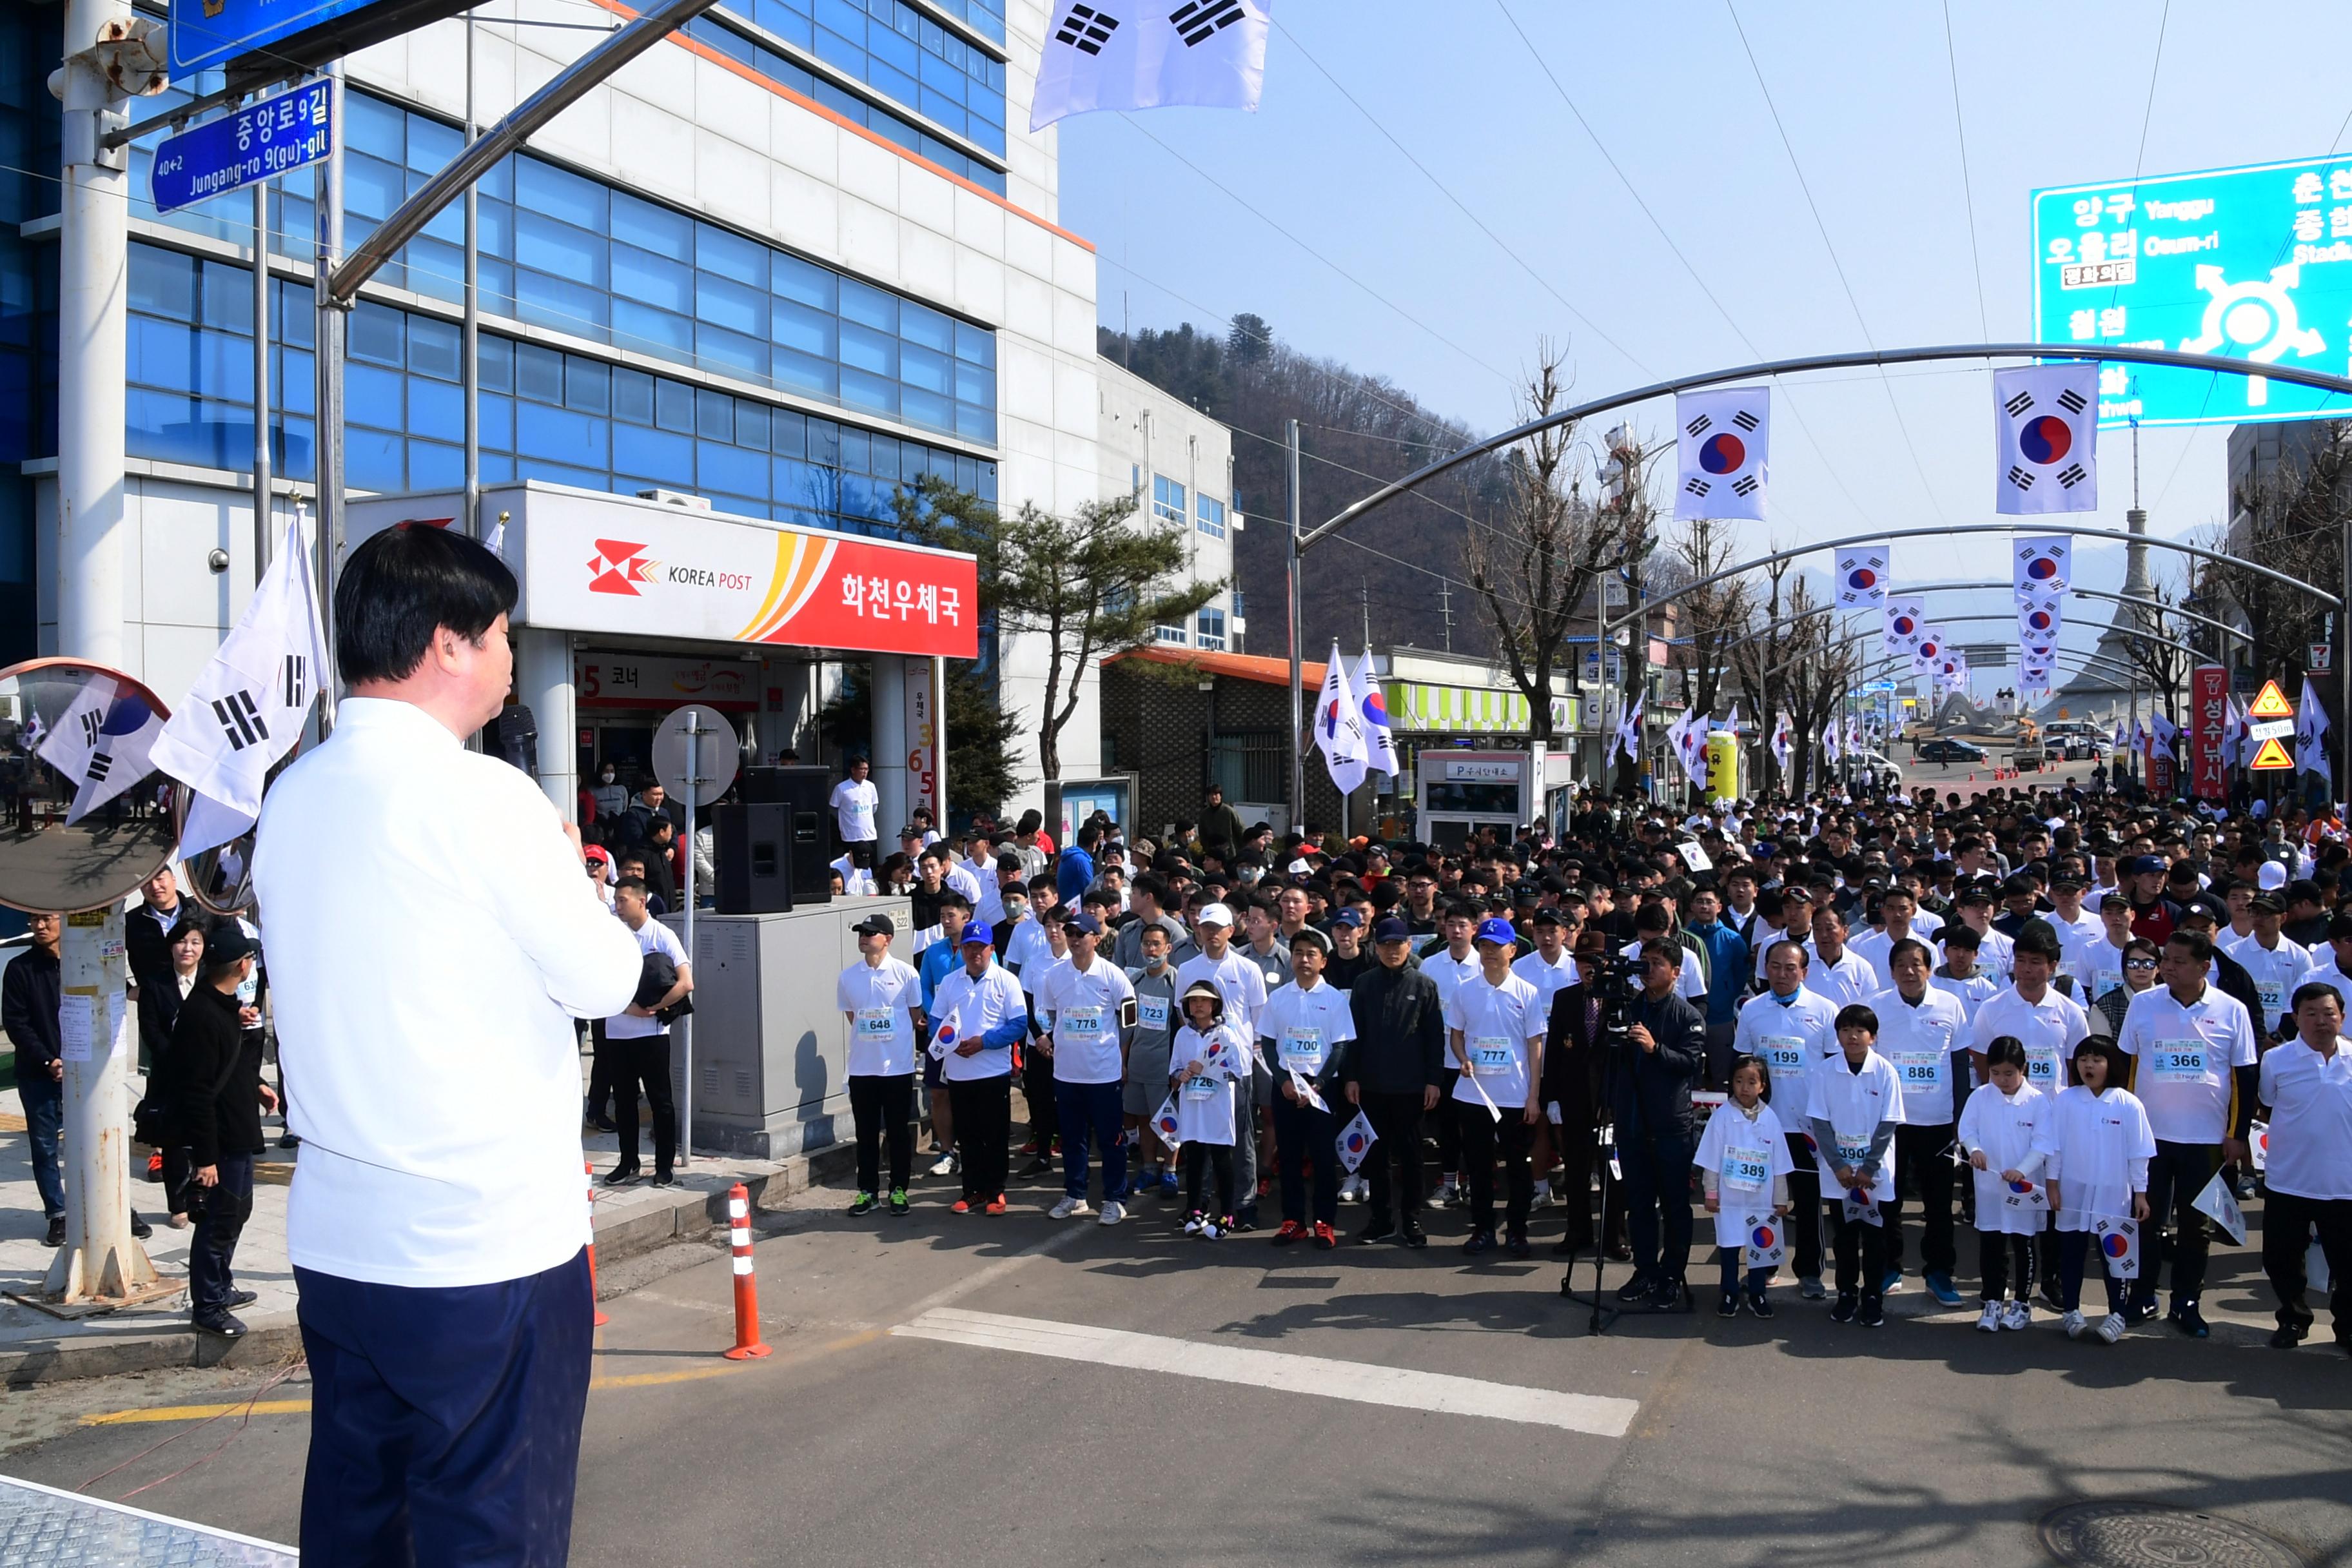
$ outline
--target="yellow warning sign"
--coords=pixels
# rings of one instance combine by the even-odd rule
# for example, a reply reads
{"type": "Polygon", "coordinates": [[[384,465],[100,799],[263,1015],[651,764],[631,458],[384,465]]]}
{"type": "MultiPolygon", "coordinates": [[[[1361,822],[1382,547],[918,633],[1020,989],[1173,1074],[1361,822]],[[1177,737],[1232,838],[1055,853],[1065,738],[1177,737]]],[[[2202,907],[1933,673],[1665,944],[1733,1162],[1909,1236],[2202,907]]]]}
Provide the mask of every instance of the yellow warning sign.
{"type": "MultiPolygon", "coordinates": [[[[2284,697],[2276,680],[2267,680],[2248,710],[2249,717],[2259,720],[2294,717],[2296,711],[2284,697]]],[[[2289,765],[2283,762],[2272,766],[2289,765]]]]}
{"type": "Polygon", "coordinates": [[[2293,759],[2275,737],[2264,740],[2250,767],[2253,770],[2285,770],[2294,768],[2293,759]]]}

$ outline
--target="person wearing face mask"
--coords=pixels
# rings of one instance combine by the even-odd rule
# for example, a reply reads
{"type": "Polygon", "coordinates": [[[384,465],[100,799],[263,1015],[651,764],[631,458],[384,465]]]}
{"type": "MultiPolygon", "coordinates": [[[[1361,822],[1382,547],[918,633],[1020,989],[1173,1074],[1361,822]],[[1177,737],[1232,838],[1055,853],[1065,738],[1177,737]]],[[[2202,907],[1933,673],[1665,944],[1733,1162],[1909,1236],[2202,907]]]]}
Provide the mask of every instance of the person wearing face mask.
{"type": "Polygon", "coordinates": [[[606,761],[600,769],[595,783],[589,791],[594,808],[594,819],[609,836],[629,805],[629,790],[618,781],[614,763],[606,761]]]}
{"type": "Polygon", "coordinates": [[[1176,1150],[1168,1146],[1150,1121],[1167,1092],[1172,1073],[1170,1054],[1175,1030],[1181,1026],[1171,936],[1167,927],[1155,921],[1139,924],[1139,963],[1126,970],[1133,991],[1136,1010],[1127,1061],[1123,1106],[1126,1124],[1147,1163],[1133,1184],[1138,1195],[1156,1190],[1163,1199],[1176,1197],[1180,1184],[1176,1150]]]}

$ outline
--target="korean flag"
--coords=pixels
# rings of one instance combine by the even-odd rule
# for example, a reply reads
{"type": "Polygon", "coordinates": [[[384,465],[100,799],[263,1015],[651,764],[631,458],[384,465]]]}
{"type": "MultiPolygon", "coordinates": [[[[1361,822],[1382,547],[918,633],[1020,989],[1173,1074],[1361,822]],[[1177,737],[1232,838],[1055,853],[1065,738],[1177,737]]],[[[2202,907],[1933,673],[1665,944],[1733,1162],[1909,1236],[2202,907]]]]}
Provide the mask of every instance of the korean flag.
{"type": "Polygon", "coordinates": [[[2047,599],[2063,597],[2071,588],[2071,548],[2064,536],[2014,537],[2011,547],[2013,595],[2021,610],[2029,605],[2047,599]]]}
{"type": "Polygon", "coordinates": [[[149,753],[165,721],[133,690],[102,676],[90,680],[39,741],[37,754],[75,783],[75,795],[66,819],[70,826],[152,773],[149,753]]]}
{"type": "Polygon", "coordinates": [[[1072,113],[1185,105],[1256,110],[1262,89],[1272,0],[1055,0],[1046,13],[1046,27],[1030,122],[1033,133],[1072,113]]]}
{"type": "Polygon", "coordinates": [[[1944,653],[1944,636],[1941,627],[1924,626],[1911,651],[1915,674],[1934,675],[1939,671],[1944,653]]]}
{"type": "Polygon", "coordinates": [[[1783,1220],[1769,1211],[1758,1212],[1750,1211],[1743,1215],[1741,1225],[1747,1239],[1742,1247],[1742,1266],[1749,1269],[1779,1267],[1787,1258],[1787,1231],[1783,1220]]]}
{"type": "Polygon", "coordinates": [[[1678,476],[1675,517],[1682,521],[1734,519],[1764,520],[1768,470],[1769,389],[1755,387],[1682,394],[1676,399],[1678,476]]]}
{"type": "Polygon", "coordinates": [[[2054,639],[2063,622],[2063,594],[2046,592],[2037,589],[2020,599],[2019,626],[2021,640],[2028,645],[2054,639]]]}
{"type": "Polygon", "coordinates": [[[1996,426],[1996,512],[2006,515],[2032,515],[2096,510],[2097,364],[2090,361],[1998,370],[1993,375],[1996,426]]]}
{"type": "Polygon", "coordinates": [[[1361,1110],[1338,1134],[1335,1142],[1339,1161],[1347,1173],[1355,1174],[1368,1155],[1371,1146],[1377,1140],[1377,1133],[1361,1110]]]}
{"type": "Polygon", "coordinates": [[[2117,1216],[2097,1215],[2093,1219],[2092,1242],[2105,1261],[2108,1276],[2117,1279],[2137,1279],[2140,1270],[2140,1235],[2136,1222],[2117,1216]]]}
{"type": "Polygon", "coordinates": [[[1162,1142],[1171,1150],[1176,1149],[1181,1142],[1180,1131],[1181,1125],[1174,1094],[1171,1090],[1152,1118],[1152,1128],[1162,1142]]]}
{"type": "Polygon", "coordinates": [[[1888,596],[1885,601],[1884,647],[1885,654],[1891,658],[1907,657],[1915,652],[1918,639],[1926,628],[1923,599],[1888,596]]]}
{"type": "Polygon", "coordinates": [[[1836,602],[1840,608],[1852,610],[1880,607],[1885,605],[1889,571],[1890,547],[1885,543],[1851,547],[1838,553],[1835,573],[1836,602]]]}

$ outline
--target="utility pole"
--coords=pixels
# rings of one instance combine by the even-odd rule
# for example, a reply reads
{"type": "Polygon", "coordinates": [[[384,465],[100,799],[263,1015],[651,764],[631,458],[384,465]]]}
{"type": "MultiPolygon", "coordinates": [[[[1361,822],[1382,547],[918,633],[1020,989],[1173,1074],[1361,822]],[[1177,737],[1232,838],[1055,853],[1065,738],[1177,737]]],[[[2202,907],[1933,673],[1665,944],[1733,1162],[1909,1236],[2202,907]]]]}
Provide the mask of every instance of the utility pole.
{"type": "Polygon", "coordinates": [[[1440,584],[1442,633],[1444,650],[1450,653],[1454,616],[1450,607],[1450,580],[1442,578],[1440,584]]]}
{"type": "Polygon", "coordinates": [[[1286,595],[1288,658],[1290,668],[1290,825],[1295,828],[1304,821],[1306,721],[1302,679],[1303,627],[1300,460],[1299,423],[1290,418],[1286,428],[1286,466],[1288,536],[1286,595]]]}
{"type": "MultiPolygon", "coordinates": [[[[350,300],[338,299],[328,281],[342,253],[343,138],[338,135],[319,175],[314,250],[315,458],[319,595],[330,667],[334,662],[333,587],[340,572],[344,544],[345,501],[344,376],[350,300]]],[[[330,124],[342,126],[345,109],[342,62],[335,61],[327,68],[331,97],[330,124]]],[[[323,742],[333,722],[333,682],[321,679],[318,695],[318,732],[323,742]]]]}

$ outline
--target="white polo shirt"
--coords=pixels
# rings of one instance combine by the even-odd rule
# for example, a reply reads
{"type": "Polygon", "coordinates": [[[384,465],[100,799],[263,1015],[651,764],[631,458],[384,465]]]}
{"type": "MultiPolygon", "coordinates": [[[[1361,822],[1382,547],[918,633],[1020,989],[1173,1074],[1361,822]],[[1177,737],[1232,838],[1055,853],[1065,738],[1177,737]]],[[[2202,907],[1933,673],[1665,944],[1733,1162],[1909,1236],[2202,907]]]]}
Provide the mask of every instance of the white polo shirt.
{"type": "Polygon", "coordinates": [[[1748,999],[1737,1016],[1734,1051],[1760,1058],[1768,1067],[1771,1103],[1784,1128],[1805,1132],[1811,1100],[1809,1085],[1811,1072],[1821,1060],[1838,1050],[1833,1021],[1839,1006],[1819,994],[1801,986],[1786,999],[1770,991],[1748,999]]]}
{"type": "Polygon", "coordinates": [[[2029,1003],[2011,984],[1977,1008],[1969,1036],[1970,1050],[1983,1055],[1992,1040],[2006,1035],[2017,1037],[2028,1054],[2026,1078],[2044,1093],[2053,1095],[2072,1081],[2071,1062],[2074,1048],[2091,1033],[2088,1015],[2080,1005],[2051,987],[2039,1003],[2029,1003]]]}
{"type": "MultiPolygon", "coordinates": [[[[1810,1088],[1811,1120],[1829,1122],[1835,1147],[1822,1146],[1817,1149],[1817,1165],[1825,1194],[1840,1192],[1834,1168],[1840,1162],[1862,1170],[1860,1163],[1881,1123],[1905,1123],[1904,1096],[1897,1070],[1874,1048],[1858,1069],[1848,1063],[1842,1050],[1817,1063],[1810,1088]]],[[[1882,1204],[1894,1196],[1891,1144],[1876,1168],[1871,1188],[1874,1200],[1882,1204]]]]}
{"type": "Polygon", "coordinates": [[[916,1043],[911,1014],[921,1007],[922,989],[916,969],[886,952],[879,965],[869,963],[863,955],[842,972],[836,982],[836,1005],[850,1018],[850,1043],[846,1077],[890,1077],[912,1074],[916,1067],[916,1043]]]}
{"type": "MultiPolygon", "coordinates": [[[[640,927],[631,933],[643,955],[658,952],[667,955],[674,965],[688,965],[688,957],[680,939],[667,925],[648,915],[640,927]]],[[[648,1038],[664,1033],[667,1026],[659,1018],[633,1016],[625,1012],[609,1016],[604,1022],[604,1033],[608,1039],[648,1038]]]]}
{"type": "Polygon", "coordinates": [[[845,842],[868,842],[876,840],[877,834],[876,816],[879,791],[869,777],[866,781],[841,780],[831,793],[830,803],[835,810],[838,834],[845,842]]]}
{"type": "Polygon", "coordinates": [[[2274,948],[2264,948],[2258,936],[2251,936],[2229,952],[2251,976],[2262,1005],[2261,1033],[2277,1031],[2281,1016],[2291,1011],[2294,992],[2312,973],[2316,964],[2311,951],[2281,934],[2274,948]]]}
{"type": "Polygon", "coordinates": [[[1464,1072],[1454,1087],[1454,1099],[1483,1106],[1489,1100],[1507,1114],[1526,1105],[1537,1054],[1549,1023],[1535,989],[1527,980],[1507,973],[1499,985],[1488,983],[1483,973],[1458,987],[1444,1010],[1447,1028],[1461,1031],[1464,1072]]]}
{"type": "Polygon", "coordinates": [[[1558,992],[1578,983],[1580,976],[1575,962],[1568,951],[1564,949],[1556,963],[1547,963],[1539,952],[1531,952],[1515,960],[1511,966],[1511,973],[1529,982],[1537,990],[1541,1017],[1549,1018],[1550,1005],[1558,992]]]}
{"type": "Polygon", "coordinates": [[[1266,1058],[1278,1075],[1295,1071],[1310,1080],[1324,1070],[1339,1045],[1356,1038],[1348,994],[1318,977],[1311,990],[1297,983],[1282,985],[1270,995],[1257,1026],[1257,1037],[1273,1044],[1266,1058]]]}
{"type": "Polygon", "coordinates": [[[1809,961],[1804,985],[1841,1008],[1850,1003],[1874,1001],[1880,988],[1869,963],[1848,945],[1834,963],[1824,959],[1809,941],[1807,947],[1809,961]]]}
{"type": "Polygon", "coordinates": [[[1904,1121],[1907,1124],[1935,1125],[1954,1121],[1953,1052],[1968,1047],[1967,1019],[1958,999],[1928,984],[1916,1006],[1893,989],[1881,994],[1871,1003],[1881,1023],[1874,1047],[1895,1068],[1904,1092],[1904,1121]]]}
{"type": "Polygon", "coordinates": [[[2326,1058],[2297,1038],[2273,1048],[2262,1058],[2260,1099],[2273,1109],[2265,1183],[2273,1191],[2320,1201],[2352,1201],[2352,1050],[2340,1043],[2333,1056],[2326,1058]]]}
{"type": "Polygon", "coordinates": [[[1049,1019],[1054,1047],[1054,1078],[1060,1082],[1096,1085],[1122,1082],[1124,1076],[1120,1011],[1135,992],[1125,972],[1097,951],[1088,967],[1081,971],[1074,956],[1051,965],[1032,991],[1040,1018],[1049,1019]]]}
{"type": "Polygon", "coordinates": [[[982,1037],[1007,1023],[1027,1020],[1028,1005],[1018,981],[992,956],[980,977],[975,979],[961,962],[934,988],[933,1023],[936,1026],[929,1052],[941,1063],[941,1076],[947,1081],[971,1081],[1010,1075],[1013,1051],[1008,1047],[983,1049],[965,1057],[955,1050],[966,1038],[982,1037]]]}
{"type": "Polygon", "coordinates": [[[2228,1135],[2234,1068],[2254,1065],[2257,1059],[2251,1017],[2242,1004],[2209,984],[2196,1003],[2184,1007],[2163,984],[2135,996],[2117,1040],[2119,1050],[2137,1058],[2133,1092],[2145,1108],[2149,1126],[2158,1140],[2189,1144],[2216,1144],[2228,1135]]]}

